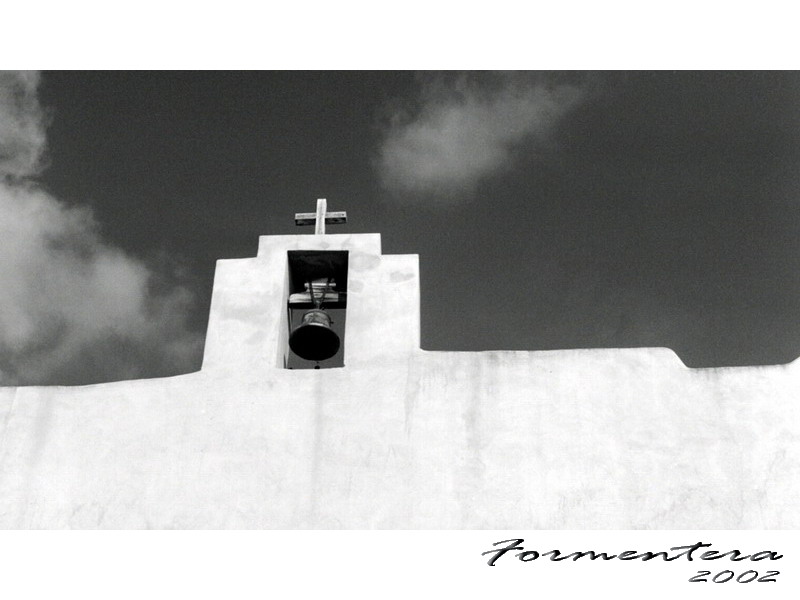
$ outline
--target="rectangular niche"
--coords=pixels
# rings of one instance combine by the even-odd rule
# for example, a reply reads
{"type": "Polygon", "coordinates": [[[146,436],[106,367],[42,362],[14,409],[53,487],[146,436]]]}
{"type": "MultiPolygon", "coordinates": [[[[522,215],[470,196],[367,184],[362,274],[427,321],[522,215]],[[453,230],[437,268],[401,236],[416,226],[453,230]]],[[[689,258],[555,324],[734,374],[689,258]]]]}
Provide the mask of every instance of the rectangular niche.
{"type": "Polygon", "coordinates": [[[284,365],[290,369],[307,369],[344,367],[345,332],[347,297],[348,251],[288,250],[288,286],[287,314],[288,328],[284,365]],[[339,339],[339,348],[333,356],[319,361],[306,359],[298,355],[290,346],[293,332],[302,325],[304,316],[315,309],[314,299],[321,302],[321,310],[330,320],[330,328],[319,325],[306,325],[308,335],[301,337],[311,353],[318,347],[323,348],[335,338],[339,339]]]}

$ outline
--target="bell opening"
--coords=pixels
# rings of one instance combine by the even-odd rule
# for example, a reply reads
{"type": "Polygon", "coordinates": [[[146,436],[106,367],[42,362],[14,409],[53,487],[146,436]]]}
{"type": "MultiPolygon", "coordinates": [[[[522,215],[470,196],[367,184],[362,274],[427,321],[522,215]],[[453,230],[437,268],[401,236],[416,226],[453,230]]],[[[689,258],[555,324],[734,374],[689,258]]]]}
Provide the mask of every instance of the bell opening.
{"type": "Polygon", "coordinates": [[[323,369],[344,367],[345,326],[346,319],[348,251],[304,251],[288,251],[287,333],[283,366],[289,369],[323,369]]]}

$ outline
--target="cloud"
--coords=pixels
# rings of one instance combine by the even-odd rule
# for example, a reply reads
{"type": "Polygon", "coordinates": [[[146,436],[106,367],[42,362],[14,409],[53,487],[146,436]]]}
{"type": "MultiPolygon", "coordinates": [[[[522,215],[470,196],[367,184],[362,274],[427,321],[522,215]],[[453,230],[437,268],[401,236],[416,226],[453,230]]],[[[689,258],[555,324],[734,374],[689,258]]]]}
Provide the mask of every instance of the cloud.
{"type": "Polygon", "coordinates": [[[559,120],[586,97],[585,88],[579,84],[546,82],[541,76],[528,74],[495,74],[460,75],[450,79],[438,76],[423,82],[414,109],[396,108],[392,111],[379,149],[376,163],[383,186],[393,192],[432,193],[446,196],[471,191],[483,179],[513,166],[516,151],[525,143],[543,144],[559,120]]]}
{"type": "Polygon", "coordinates": [[[85,383],[137,377],[145,373],[173,374],[198,367],[203,339],[186,326],[186,315],[194,301],[188,290],[179,286],[159,295],[152,290],[156,274],[144,263],[103,240],[97,222],[88,208],[66,206],[31,179],[40,170],[46,144],[45,120],[36,95],[38,75],[22,73],[7,73],[0,75],[0,385],[85,383]]]}

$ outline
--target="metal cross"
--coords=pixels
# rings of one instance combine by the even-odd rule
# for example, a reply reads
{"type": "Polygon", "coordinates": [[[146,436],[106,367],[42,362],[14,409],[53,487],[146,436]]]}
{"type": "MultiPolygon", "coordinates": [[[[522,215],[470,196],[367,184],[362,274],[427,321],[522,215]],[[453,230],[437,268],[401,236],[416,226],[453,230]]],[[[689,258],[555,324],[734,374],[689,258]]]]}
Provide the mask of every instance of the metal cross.
{"type": "Polygon", "coordinates": [[[317,199],[317,208],[316,213],[295,213],[295,224],[299,226],[302,225],[315,225],[315,234],[320,235],[325,234],[325,224],[341,224],[346,223],[347,216],[345,211],[335,212],[326,212],[327,208],[326,199],[317,199]]]}

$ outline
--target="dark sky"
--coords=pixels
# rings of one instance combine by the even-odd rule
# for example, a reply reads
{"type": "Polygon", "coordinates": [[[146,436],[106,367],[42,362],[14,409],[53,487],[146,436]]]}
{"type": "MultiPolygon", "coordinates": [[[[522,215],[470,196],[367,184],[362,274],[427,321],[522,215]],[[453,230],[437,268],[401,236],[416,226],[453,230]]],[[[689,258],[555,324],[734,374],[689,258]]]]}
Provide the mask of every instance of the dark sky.
{"type": "MultiPolygon", "coordinates": [[[[178,285],[189,294],[182,310],[188,332],[204,333],[216,259],[255,256],[258,235],[305,233],[292,224],[295,211],[313,211],[317,197],[327,197],[329,210],[347,210],[349,224],[329,229],[330,233],[382,233],[384,254],[420,254],[422,294],[422,346],[428,350],[542,350],[576,348],[667,346],[691,367],[785,363],[800,356],[800,74],[783,72],[680,72],[506,73],[317,72],[44,72],[38,84],[38,100],[48,119],[45,166],[29,177],[61,204],[92,209],[102,248],[116,248],[149,270],[148,293],[167,295],[178,285]]],[[[126,357],[140,366],[108,365],[84,348],[90,366],[57,366],[41,382],[83,383],[129,376],[163,375],[170,371],[128,344],[126,357]]],[[[181,369],[200,362],[196,344],[181,369]]],[[[114,342],[104,341],[102,354],[114,351],[114,342]]]]}

